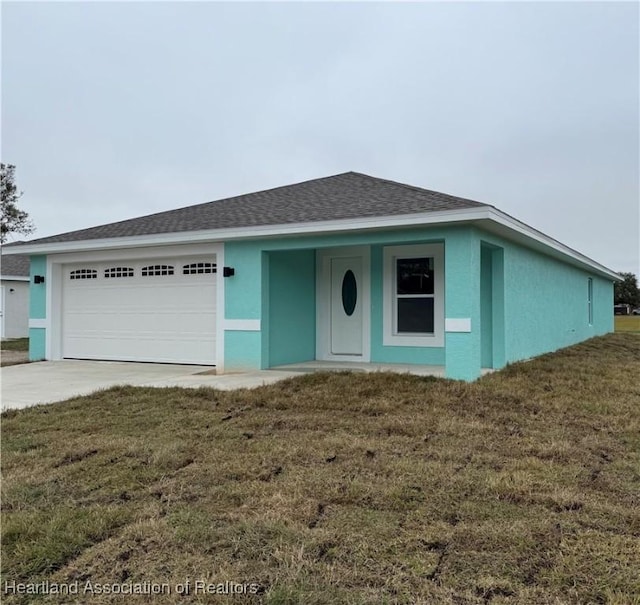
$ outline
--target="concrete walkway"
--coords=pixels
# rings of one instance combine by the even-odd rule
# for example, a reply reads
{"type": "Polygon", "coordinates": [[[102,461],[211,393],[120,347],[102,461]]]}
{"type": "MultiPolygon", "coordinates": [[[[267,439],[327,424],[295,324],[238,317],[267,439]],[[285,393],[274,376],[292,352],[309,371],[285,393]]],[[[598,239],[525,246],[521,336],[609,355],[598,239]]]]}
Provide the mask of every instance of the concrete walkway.
{"type": "Polygon", "coordinates": [[[75,396],[86,395],[96,391],[118,385],[161,387],[173,386],[194,388],[202,386],[225,390],[257,387],[294,376],[299,376],[299,372],[269,370],[216,376],[211,367],[183,365],[123,362],[62,360],[32,363],[1,368],[1,410],[22,408],[40,404],[62,401],[75,396]]]}
{"type": "Polygon", "coordinates": [[[382,372],[389,372],[422,376],[430,376],[445,377],[445,366],[409,364],[358,362],[334,361],[323,361],[318,360],[284,365],[274,367],[273,370],[301,373],[336,371],[365,372],[363,373],[382,372]]]}

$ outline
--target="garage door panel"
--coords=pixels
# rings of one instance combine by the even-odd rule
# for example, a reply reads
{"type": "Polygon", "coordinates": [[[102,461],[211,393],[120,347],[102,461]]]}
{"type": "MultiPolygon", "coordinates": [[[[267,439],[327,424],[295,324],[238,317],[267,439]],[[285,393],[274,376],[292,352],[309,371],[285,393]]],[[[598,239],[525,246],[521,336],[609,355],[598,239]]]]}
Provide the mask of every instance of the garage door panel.
{"type": "Polygon", "coordinates": [[[68,322],[65,328],[65,334],[69,335],[82,333],[87,334],[94,334],[98,337],[102,334],[110,334],[135,335],[147,332],[151,334],[174,334],[177,341],[184,338],[191,333],[202,336],[215,330],[215,315],[206,316],[201,313],[181,313],[179,325],[175,325],[176,314],[178,313],[149,313],[142,315],[138,313],[105,313],[95,316],[89,313],[77,314],[68,322]]]}
{"type": "Polygon", "coordinates": [[[191,263],[204,263],[209,267],[215,266],[215,260],[198,258],[154,261],[113,262],[68,266],[63,273],[65,280],[63,291],[63,356],[74,358],[206,364],[215,364],[216,288],[217,273],[183,274],[182,267],[191,263]],[[142,276],[142,268],[157,266],[175,266],[175,275],[142,276]],[[116,271],[133,277],[103,277],[116,274],[115,266],[127,269],[116,271]],[[85,278],[91,274],[97,277],[85,278]]]}
{"type": "Polygon", "coordinates": [[[119,287],[110,286],[102,288],[98,285],[94,286],[68,288],[68,293],[72,296],[69,300],[70,304],[79,307],[93,306],[98,304],[109,307],[115,304],[120,305],[133,304],[139,307],[152,307],[172,306],[176,304],[182,306],[209,307],[207,294],[215,298],[215,286],[211,284],[182,284],[178,283],[168,284],[133,284],[123,284],[119,287]],[[127,302],[122,300],[123,292],[126,292],[128,299],[136,303],[127,302]]]}
{"type": "Polygon", "coordinates": [[[180,319],[179,326],[173,327],[175,316],[182,312],[178,309],[174,312],[161,313],[157,312],[141,314],[136,312],[120,312],[116,313],[112,311],[96,314],[86,312],[74,313],[65,326],[65,334],[69,336],[80,333],[94,334],[98,337],[102,334],[106,335],[116,333],[125,335],[130,334],[136,335],[147,332],[151,334],[161,334],[166,333],[186,336],[191,333],[199,337],[208,336],[213,339],[215,332],[215,314],[191,313],[182,313],[180,319]]]}
{"type": "Polygon", "coordinates": [[[144,361],[160,363],[212,364],[215,354],[214,347],[203,342],[200,338],[191,340],[184,338],[177,340],[172,337],[150,334],[146,337],[137,335],[133,338],[128,338],[120,333],[105,337],[100,335],[99,350],[96,349],[96,341],[86,335],[77,338],[69,337],[67,344],[74,352],[71,358],[86,359],[132,361],[144,361]],[[176,356],[176,351],[180,351],[180,357],[176,356]]]}

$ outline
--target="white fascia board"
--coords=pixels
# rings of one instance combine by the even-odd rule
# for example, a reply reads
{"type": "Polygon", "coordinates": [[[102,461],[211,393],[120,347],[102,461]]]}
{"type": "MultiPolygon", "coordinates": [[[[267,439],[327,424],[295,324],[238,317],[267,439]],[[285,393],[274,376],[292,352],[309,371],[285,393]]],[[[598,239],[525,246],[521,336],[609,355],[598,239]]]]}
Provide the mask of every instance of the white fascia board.
{"type": "Polygon", "coordinates": [[[511,231],[524,236],[558,252],[580,263],[589,267],[602,275],[602,274],[616,281],[621,281],[622,279],[618,274],[599,263],[554,239],[497,209],[490,206],[490,212],[487,218],[497,224],[506,227],[511,231]]]}
{"type": "Polygon", "coordinates": [[[99,239],[33,244],[24,244],[20,246],[20,254],[50,254],[64,252],[139,247],[202,242],[225,242],[238,239],[258,239],[281,236],[321,234],[372,229],[377,230],[398,227],[428,225],[442,223],[468,221],[486,218],[487,207],[469,209],[420,213],[381,217],[369,217],[357,219],[346,219],[273,225],[192,231],[99,239]]]}
{"type": "Polygon", "coordinates": [[[99,239],[20,245],[20,254],[45,254],[173,245],[189,243],[222,242],[243,239],[259,239],[282,236],[313,235],[354,231],[426,226],[450,223],[466,223],[485,220],[490,221],[509,230],[554,250],[558,253],[594,270],[598,273],[614,280],[621,280],[620,276],[613,271],[537,230],[489,205],[471,208],[388,216],[365,217],[357,219],[345,219],[259,226],[179,232],[99,239]]]}

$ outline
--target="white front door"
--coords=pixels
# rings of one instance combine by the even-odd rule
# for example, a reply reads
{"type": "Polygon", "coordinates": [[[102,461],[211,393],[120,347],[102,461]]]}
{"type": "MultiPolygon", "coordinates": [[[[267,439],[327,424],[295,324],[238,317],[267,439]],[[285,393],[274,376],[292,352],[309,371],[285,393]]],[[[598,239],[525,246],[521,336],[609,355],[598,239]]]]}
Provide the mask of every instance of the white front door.
{"type": "Polygon", "coordinates": [[[331,258],[330,334],[330,354],[335,355],[362,355],[363,347],[362,261],[362,257],[349,257],[345,258],[331,258]]]}
{"type": "Polygon", "coordinates": [[[318,281],[317,348],[316,355],[319,360],[369,361],[370,302],[369,255],[369,247],[353,247],[349,248],[322,250],[318,251],[318,281]]]}

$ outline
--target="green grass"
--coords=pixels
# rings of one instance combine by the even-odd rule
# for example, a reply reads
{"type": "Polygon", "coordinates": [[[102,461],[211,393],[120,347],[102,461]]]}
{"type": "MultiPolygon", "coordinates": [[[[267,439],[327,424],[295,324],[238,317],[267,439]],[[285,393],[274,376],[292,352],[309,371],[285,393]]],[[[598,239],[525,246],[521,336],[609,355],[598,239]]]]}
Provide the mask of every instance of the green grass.
{"type": "Polygon", "coordinates": [[[17,339],[2,341],[0,345],[1,350],[12,351],[19,351],[28,352],[29,348],[29,338],[20,338],[17,339]]]}
{"type": "MultiPolygon", "coordinates": [[[[167,582],[171,586],[184,581],[259,583],[259,596],[170,595],[124,597],[111,595],[49,597],[46,603],[136,603],[397,604],[640,604],[640,338],[634,334],[613,334],[494,373],[473,384],[392,374],[311,374],[252,391],[181,390],[122,387],[62,403],[2,414],[2,567],[3,581],[36,582],[167,582]]],[[[6,603],[44,603],[38,596],[3,596],[6,603]]]]}
{"type": "Polygon", "coordinates": [[[615,324],[615,332],[631,332],[640,333],[640,316],[614,316],[615,324]]]}

